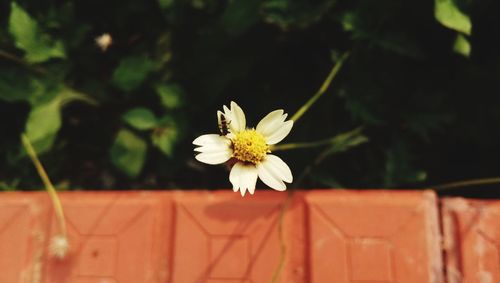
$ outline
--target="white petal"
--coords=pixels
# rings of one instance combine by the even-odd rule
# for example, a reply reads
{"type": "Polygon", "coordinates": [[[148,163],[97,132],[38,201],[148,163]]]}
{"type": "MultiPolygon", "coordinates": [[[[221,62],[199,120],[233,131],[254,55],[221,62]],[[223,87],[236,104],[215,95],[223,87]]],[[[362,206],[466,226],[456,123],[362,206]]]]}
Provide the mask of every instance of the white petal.
{"type": "MultiPolygon", "coordinates": [[[[245,187],[241,187],[240,190],[241,196],[243,197],[246,193],[246,188],[245,187]]],[[[233,190],[234,192],[234,187],[233,190]]]]}
{"type": "Polygon", "coordinates": [[[208,135],[203,135],[197,138],[192,143],[199,146],[193,150],[201,153],[195,156],[198,161],[212,165],[217,164],[224,163],[232,157],[232,150],[230,147],[231,141],[225,137],[214,134],[206,134],[208,135]]]}
{"type": "Polygon", "coordinates": [[[214,165],[223,163],[227,161],[232,157],[232,153],[229,149],[225,151],[205,152],[203,152],[195,156],[196,159],[201,162],[208,164],[214,165]]]}
{"type": "Polygon", "coordinates": [[[231,132],[236,133],[245,130],[246,126],[246,120],[245,115],[243,111],[236,103],[232,101],[230,105],[231,109],[230,109],[224,105],[223,107],[224,111],[225,114],[228,121],[228,126],[231,132]]]}
{"type": "Polygon", "coordinates": [[[284,120],[287,116],[283,115],[284,111],[280,109],[271,112],[262,119],[261,120],[258,124],[256,128],[257,132],[258,131],[265,136],[270,134],[275,131],[284,120]]]}
{"type": "Polygon", "coordinates": [[[264,136],[266,140],[266,143],[270,145],[276,144],[284,139],[290,132],[293,126],[293,122],[294,121],[290,120],[281,124],[280,128],[279,128],[274,132],[270,135],[266,136],[264,136]]]}
{"type": "Polygon", "coordinates": [[[206,134],[201,136],[200,136],[193,141],[194,146],[195,145],[202,146],[213,145],[222,144],[226,144],[230,142],[226,137],[218,135],[219,134],[206,134]]]}
{"type": "Polygon", "coordinates": [[[213,144],[215,145],[210,145],[197,147],[193,150],[196,152],[204,153],[205,152],[209,153],[212,152],[212,153],[215,152],[227,151],[232,152],[231,148],[227,145],[223,144],[213,144]]]}
{"type": "Polygon", "coordinates": [[[216,135],[206,135],[200,140],[203,142],[199,142],[201,141],[197,139],[194,141],[201,145],[200,146],[195,148],[194,151],[201,152],[219,152],[224,151],[224,152],[228,151],[232,154],[232,149],[230,148],[231,144],[231,141],[227,138],[222,136],[216,135]]]}
{"type": "Polygon", "coordinates": [[[261,180],[267,185],[275,190],[282,191],[286,190],[286,186],[283,181],[290,183],[294,180],[290,169],[286,163],[278,157],[274,155],[267,155],[264,161],[257,165],[258,175],[261,180]]]}
{"type": "Polygon", "coordinates": [[[256,130],[263,135],[266,139],[266,144],[276,144],[287,136],[291,129],[293,125],[293,121],[284,122],[287,116],[287,115],[283,110],[279,109],[272,112],[265,116],[257,125],[256,130]]]}
{"type": "Polygon", "coordinates": [[[217,115],[218,125],[221,125],[221,116],[225,114],[224,113],[220,111],[217,111],[217,115]]]}
{"type": "Polygon", "coordinates": [[[240,190],[242,196],[244,196],[247,189],[252,195],[254,192],[258,174],[257,169],[254,165],[247,165],[243,163],[239,162],[232,167],[230,174],[229,179],[233,186],[233,191],[237,191],[240,190]]]}

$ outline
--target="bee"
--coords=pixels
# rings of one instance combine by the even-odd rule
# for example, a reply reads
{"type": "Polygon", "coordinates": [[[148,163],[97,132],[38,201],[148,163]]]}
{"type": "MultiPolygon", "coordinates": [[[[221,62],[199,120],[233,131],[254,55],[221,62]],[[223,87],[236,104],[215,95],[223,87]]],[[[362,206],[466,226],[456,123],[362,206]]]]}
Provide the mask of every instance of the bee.
{"type": "Polygon", "coordinates": [[[220,133],[220,136],[226,136],[229,132],[229,130],[228,125],[229,125],[231,121],[228,121],[226,118],[225,114],[220,111],[217,112],[218,116],[218,125],[220,133]]]}

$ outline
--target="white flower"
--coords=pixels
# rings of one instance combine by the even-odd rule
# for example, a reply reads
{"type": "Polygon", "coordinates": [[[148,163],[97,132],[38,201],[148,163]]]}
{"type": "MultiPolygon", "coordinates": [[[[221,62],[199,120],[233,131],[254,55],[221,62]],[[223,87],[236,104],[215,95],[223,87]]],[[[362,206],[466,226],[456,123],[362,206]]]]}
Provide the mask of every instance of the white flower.
{"type": "Polygon", "coordinates": [[[224,112],[217,112],[221,134],[207,134],[194,139],[193,144],[197,146],[194,150],[199,153],[195,157],[198,161],[209,164],[221,164],[233,158],[236,162],[232,168],[229,177],[235,192],[239,190],[243,197],[248,189],[249,194],[254,194],[257,178],[261,179],[265,184],[274,189],[280,191],[287,190],[284,182],[291,183],[293,178],[290,168],[283,160],[276,156],[271,154],[270,148],[285,138],[289,133],[293,125],[293,120],[285,121],[287,115],[282,109],[271,112],[260,121],[255,129],[246,127],[246,120],[244,112],[235,102],[230,102],[230,109],[224,105],[223,108],[224,112]]]}
{"type": "Polygon", "coordinates": [[[113,40],[110,34],[109,33],[105,33],[95,38],[95,41],[96,43],[103,52],[104,52],[112,45],[113,41],[113,40]]]}

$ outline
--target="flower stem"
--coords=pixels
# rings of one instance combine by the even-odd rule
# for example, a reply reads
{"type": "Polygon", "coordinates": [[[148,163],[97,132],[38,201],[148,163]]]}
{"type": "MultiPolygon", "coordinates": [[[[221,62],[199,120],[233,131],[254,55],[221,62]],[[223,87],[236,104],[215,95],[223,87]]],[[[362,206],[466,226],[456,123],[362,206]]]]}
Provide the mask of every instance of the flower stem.
{"type": "Polygon", "coordinates": [[[340,58],[333,67],[325,80],[318,91],[289,119],[295,122],[320,98],[328,89],[331,83],[336,76],[343,65],[345,61],[349,56],[349,52],[345,52],[340,58]]]}
{"type": "Polygon", "coordinates": [[[28,138],[25,134],[21,135],[22,142],[36,169],[45,186],[46,189],[53,204],[56,216],[59,222],[61,233],[65,238],[67,236],[67,232],[65,220],[62,206],[59,198],[56,191],[45,170],[43,166],[39,160],[35,151],[28,138]]]}
{"type": "Polygon", "coordinates": [[[313,142],[294,143],[290,143],[272,146],[271,151],[281,151],[295,149],[299,149],[317,147],[329,144],[334,140],[334,138],[330,138],[330,139],[321,140],[313,142]]]}
{"type": "Polygon", "coordinates": [[[463,187],[482,185],[493,184],[499,184],[500,182],[500,177],[495,177],[491,178],[487,178],[477,179],[465,180],[448,183],[443,184],[435,186],[431,186],[430,188],[435,190],[438,191],[446,190],[463,187]]]}

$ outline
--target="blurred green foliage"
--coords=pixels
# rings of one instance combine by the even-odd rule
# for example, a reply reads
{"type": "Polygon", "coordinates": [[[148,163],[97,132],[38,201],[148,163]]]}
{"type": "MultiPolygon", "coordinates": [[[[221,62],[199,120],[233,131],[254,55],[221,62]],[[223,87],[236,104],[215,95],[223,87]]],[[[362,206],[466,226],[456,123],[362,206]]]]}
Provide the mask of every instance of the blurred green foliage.
{"type": "Polygon", "coordinates": [[[500,78],[500,19],[497,14],[500,3],[494,0],[477,1],[463,0],[410,1],[390,0],[250,0],[44,1],[17,0],[0,2],[0,190],[40,188],[40,182],[22,148],[19,136],[24,131],[31,140],[55,183],[72,189],[169,188],[217,188],[229,186],[226,168],[205,166],[194,161],[191,141],[200,134],[217,132],[216,111],[233,99],[242,106],[252,126],[269,111],[281,108],[292,115],[315,92],[340,54],[348,50],[352,54],[326,95],[298,122],[285,142],[310,142],[336,137],[328,146],[279,153],[301,180],[300,187],[342,186],[357,187],[418,187],[437,182],[498,175],[500,114],[499,82],[500,78]],[[96,38],[106,33],[112,36],[112,44],[105,50],[97,45],[96,38]],[[363,132],[350,130],[363,126],[363,132]]]}

